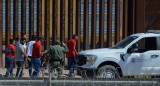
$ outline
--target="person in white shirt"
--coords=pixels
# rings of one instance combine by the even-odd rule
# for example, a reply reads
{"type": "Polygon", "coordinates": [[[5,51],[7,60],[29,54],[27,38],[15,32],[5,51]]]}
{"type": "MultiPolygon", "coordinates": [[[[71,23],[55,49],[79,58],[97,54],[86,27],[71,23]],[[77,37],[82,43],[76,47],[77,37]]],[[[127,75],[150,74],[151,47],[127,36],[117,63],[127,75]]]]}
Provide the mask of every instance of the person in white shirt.
{"type": "MultiPolygon", "coordinates": [[[[25,48],[27,48],[27,52],[26,53],[27,55],[31,60],[32,56],[31,58],[32,54],[33,44],[36,42],[37,38],[35,35],[32,35],[32,40],[27,43],[27,47],[25,48]]],[[[29,60],[28,62],[29,66],[29,75],[31,78],[32,72],[32,64],[29,60]]]]}

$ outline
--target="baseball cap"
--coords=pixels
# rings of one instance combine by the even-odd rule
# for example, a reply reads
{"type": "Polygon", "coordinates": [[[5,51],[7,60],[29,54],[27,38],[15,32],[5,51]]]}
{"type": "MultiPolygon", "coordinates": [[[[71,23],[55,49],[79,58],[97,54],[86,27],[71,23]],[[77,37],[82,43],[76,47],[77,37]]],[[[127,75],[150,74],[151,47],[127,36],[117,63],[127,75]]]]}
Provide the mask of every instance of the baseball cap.
{"type": "Polygon", "coordinates": [[[40,36],[39,40],[40,39],[41,39],[45,41],[46,41],[45,38],[46,37],[40,36]]]}
{"type": "Polygon", "coordinates": [[[61,41],[57,40],[56,39],[55,44],[60,44],[60,42],[61,41]]]}

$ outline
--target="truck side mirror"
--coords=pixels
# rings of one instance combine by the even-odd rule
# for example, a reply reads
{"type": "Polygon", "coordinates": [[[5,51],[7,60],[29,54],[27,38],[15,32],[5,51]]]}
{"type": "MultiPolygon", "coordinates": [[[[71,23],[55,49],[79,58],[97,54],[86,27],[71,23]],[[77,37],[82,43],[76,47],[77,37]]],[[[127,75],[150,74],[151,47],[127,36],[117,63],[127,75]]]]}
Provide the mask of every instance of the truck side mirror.
{"type": "Polygon", "coordinates": [[[138,44],[133,44],[132,47],[132,53],[137,52],[138,52],[138,44]]]}
{"type": "Polygon", "coordinates": [[[128,50],[127,52],[130,53],[138,52],[138,44],[133,44],[128,50]]]}

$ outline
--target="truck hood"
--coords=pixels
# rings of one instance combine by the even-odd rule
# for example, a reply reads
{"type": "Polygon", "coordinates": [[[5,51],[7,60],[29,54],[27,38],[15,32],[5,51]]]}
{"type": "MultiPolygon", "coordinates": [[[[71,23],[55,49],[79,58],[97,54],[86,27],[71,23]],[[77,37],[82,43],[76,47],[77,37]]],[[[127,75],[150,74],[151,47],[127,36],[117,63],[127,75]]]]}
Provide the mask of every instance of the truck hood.
{"type": "Polygon", "coordinates": [[[104,48],[100,48],[102,49],[98,49],[86,50],[81,52],[78,54],[85,55],[96,55],[109,54],[123,54],[124,53],[124,49],[118,49],[104,48]]]}

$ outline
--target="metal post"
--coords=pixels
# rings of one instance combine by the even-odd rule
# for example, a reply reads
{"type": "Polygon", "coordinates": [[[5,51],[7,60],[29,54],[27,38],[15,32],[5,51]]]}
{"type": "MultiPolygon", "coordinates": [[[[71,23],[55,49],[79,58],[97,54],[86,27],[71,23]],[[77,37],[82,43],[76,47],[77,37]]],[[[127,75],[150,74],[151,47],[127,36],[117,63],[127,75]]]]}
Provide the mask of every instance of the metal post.
{"type": "Polygon", "coordinates": [[[92,0],[92,12],[91,25],[91,48],[94,49],[96,48],[96,20],[97,6],[97,1],[96,0],[92,0]]]}
{"type": "Polygon", "coordinates": [[[52,81],[52,77],[50,72],[49,75],[49,86],[52,86],[51,81],[52,81]]]}
{"type": "Polygon", "coordinates": [[[73,31],[73,0],[68,0],[68,40],[72,39],[73,31]]]}
{"type": "Polygon", "coordinates": [[[76,0],[76,33],[79,37],[79,39],[77,43],[77,50],[79,53],[80,49],[81,37],[81,0],[76,0]]]}
{"type": "Polygon", "coordinates": [[[128,0],[123,0],[123,38],[122,36],[123,39],[127,37],[128,35],[128,0]]]}
{"type": "Polygon", "coordinates": [[[135,11],[136,15],[135,14],[136,18],[135,22],[136,20],[135,25],[136,33],[144,33],[145,31],[145,0],[135,0],[136,2],[136,11],[135,9],[136,13],[135,11]]]}
{"type": "Polygon", "coordinates": [[[88,40],[89,34],[88,33],[89,29],[89,25],[88,27],[89,23],[89,0],[84,0],[84,16],[83,29],[84,27],[83,32],[83,48],[84,50],[88,50],[88,46],[89,46],[88,42],[90,41],[88,40]]]}
{"type": "Polygon", "coordinates": [[[1,46],[3,46],[2,41],[3,43],[3,30],[2,32],[3,28],[3,0],[0,0],[0,67],[4,66],[2,65],[3,63],[2,64],[3,60],[2,62],[3,58],[2,55],[2,51],[3,47],[1,46]]]}
{"type": "Polygon", "coordinates": [[[107,47],[111,47],[112,45],[112,0],[107,0],[107,47]]]}
{"type": "Polygon", "coordinates": [[[100,16],[99,21],[99,48],[103,48],[104,46],[104,9],[105,1],[104,0],[100,0],[100,5],[99,18],[100,16]]]}
{"type": "Polygon", "coordinates": [[[52,4],[53,3],[52,11],[53,10],[52,23],[53,27],[52,25],[52,38],[53,36],[52,41],[53,46],[54,45],[56,40],[57,40],[57,23],[58,19],[57,15],[58,11],[58,1],[57,0],[53,0],[52,4]]]}
{"type": "Polygon", "coordinates": [[[135,0],[128,0],[129,5],[128,6],[128,35],[134,34],[135,32],[135,0]]]}
{"type": "Polygon", "coordinates": [[[13,10],[14,12],[13,17],[14,15],[13,19],[14,23],[13,21],[13,38],[16,39],[14,38],[18,37],[18,0],[14,0],[13,3],[13,10]]]}
{"type": "Polygon", "coordinates": [[[11,8],[10,10],[11,6],[11,0],[6,0],[5,3],[6,7],[6,11],[5,9],[6,13],[5,18],[6,16],[5,20],[6,18],[5,23],[5,31],[6,29],[5,36],[5,41],[6,47],[9,43],[10,35],[10,26],[11,22],[10,19],[11,21],[10,12],[11,8]]]}
{"type": "Polygon", "coordinates": [[[46,38],[45,47],[44,48],[46,49],[44,50],[49,49],[50,39],[49,41],[50,31],[50,0],[45,0],[45,40],[46,38]]]}
{"type": "Polygon", "coordinates": [[[120,40],[120,0],[115,0],[115,44],[117,44],[120,40]]]}
{"type": "Polygon", "coordinates": [[[34,0],[29,0],[29,40],[31,40],[31,37],[34,33],[34,0]]]}
{"type": "MultiPolygon", "coordinates": [[[[21,36],[24,34],[26,34],[26,0],[22,0],[21,3],[21,36]]],[[[16,0],[17,2],[18,4],[18,0],[16,0]]]]}
{"type": "Polygon", "coordinates": [[[39,38],[42,34],[42,0],[37,0],[37,35],[39,38]]]}
{"type": "Polygon", "coordinates": [[[65,41],[65,0],[61,0],[60,3],[60,39],[61,41],[65,41]]]}

